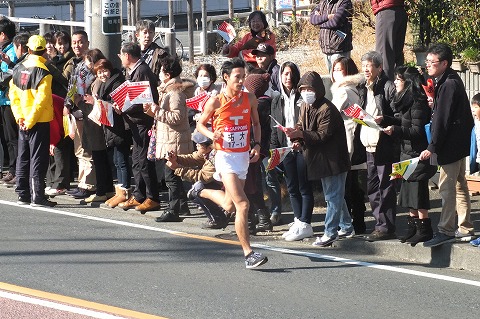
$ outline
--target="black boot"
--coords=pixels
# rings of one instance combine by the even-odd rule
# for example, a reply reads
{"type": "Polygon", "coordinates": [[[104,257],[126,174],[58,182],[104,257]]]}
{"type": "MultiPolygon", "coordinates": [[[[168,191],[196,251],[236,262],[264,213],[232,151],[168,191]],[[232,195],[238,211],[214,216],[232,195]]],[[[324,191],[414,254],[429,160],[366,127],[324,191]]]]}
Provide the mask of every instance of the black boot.
{"type": "Polygon", "coordinates": [[[433,230],[431,226],[431,220],[428,218],[424,219],[415,219],[416,229],[416,234],[407,240],[406,242],[411,244],[411,246],[415,246],[418,243],[427,241],[433,238],[433,230]]]}
{"type": "Polygon", "coordinates": [[[418,220],[418,218],[410,217],[412,216],[407,216],[407,231],[406,235],[402,236],[399,237],[399,239],[402,243],[406,243],[405,242],[416,234],[417,230],[415,223],[415,220],[418,220]]]}
{"type": "Polygon", "coordinates": [[[270,219],[270,213],[265,209],[259,209],[257,210],[258,218],[258,223],[256,226],[256,231],[259,232],[272,231],[273,229],[273,225],[270,219]]]}

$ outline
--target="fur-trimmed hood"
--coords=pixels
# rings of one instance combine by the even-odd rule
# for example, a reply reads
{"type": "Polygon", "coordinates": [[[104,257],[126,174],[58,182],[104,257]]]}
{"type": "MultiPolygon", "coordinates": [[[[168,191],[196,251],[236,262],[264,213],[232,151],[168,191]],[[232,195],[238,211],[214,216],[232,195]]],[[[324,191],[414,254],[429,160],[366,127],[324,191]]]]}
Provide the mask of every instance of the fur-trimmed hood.
{"type": "Polygon", "coordinates": [[[336,91],[339,87],[352,86],[356,87],[358,85],[364,81],[365,81],[365,78],[363,74],[359,73],[358,74],[347,76],[342,79],[342,80],[335,82],[332,83],[331,90],[332,93],[336,91]]]}
{"type": "Polygon", "coordinates": [[[194,82],[188,79],[181,79],[180,77],[176,77],[171,79],[167,82],[166,83],[162,83],[158,86],[158,90],[159,94],[166,93],[173,91],[183,92],[186,94],[187,89],[193,89],[193,88],[195,84],[194,82]]]}

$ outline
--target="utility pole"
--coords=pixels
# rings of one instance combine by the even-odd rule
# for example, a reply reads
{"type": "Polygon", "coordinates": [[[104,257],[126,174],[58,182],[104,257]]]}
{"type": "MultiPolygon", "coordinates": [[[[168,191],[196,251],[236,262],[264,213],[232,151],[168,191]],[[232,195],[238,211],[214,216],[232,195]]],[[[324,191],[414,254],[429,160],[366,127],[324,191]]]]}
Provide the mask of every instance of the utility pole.
{"type": "Polygon", "coordinates": [[[193,21],[193,7],[192,0],[187,0],[187,16],[188,28],[189,48],[189,62],[192,63],[194,62],[194,39],[193,32],[194,28],[193,21]]]}
{"type": "MultiPolygon", "coordinates": [[[[70,21],[75,21],[77,20],[76,15],[76,6],[75,1],[71,1],[69,2],[70,12],[70,21]]],[[[76,28],[75,26],[71,26],[70,29],[70,35],[71,33],[72,35],[76,28]]]]}
{"type": "Polygon", "coordinates": [[[201,0],[202,16],[202,35],[203,49],[202,53],[203,55],[207,55],[208,53],[207,32],[207,11],[206,0],[201,0]]]}
{"type": "MultiPolygon", "coordinates": [[[[168,13],[169,23],[168,27],[171,28],[174,24],[174,15],[173,0],[169,0],[168,3],[168,13]]],[[[188,4],[187,5],[188,7],[188,4]]]]}
{"type": "Polygon", "coordinates": [[[13,17],[15,14],[15,5],[14,1],[8,1],[8,16],[13,17]]]}
{"type": "Polygon", "coordinates": [[[252,12],[256,10],[256,0],[252,0],[250,1],[251,5],[251,10],[252,12]]]}
{"type": "Polygon", "coordinates": [[[234,9],[233,0],[228,0],[229,17],[229,18],[231,21],[234,17],[234,9]]]}
{"type": "Polygon", "coordinates": [[[119,66],[120,62],[117,55],[120,51],[121,44],[122,8],[122,0],[101,0],[99,1],[92,1],[92,30],[96,31],[91,33],[90,45],[91,47],[100,49],[105,56],[116,66],[119,66]]]}

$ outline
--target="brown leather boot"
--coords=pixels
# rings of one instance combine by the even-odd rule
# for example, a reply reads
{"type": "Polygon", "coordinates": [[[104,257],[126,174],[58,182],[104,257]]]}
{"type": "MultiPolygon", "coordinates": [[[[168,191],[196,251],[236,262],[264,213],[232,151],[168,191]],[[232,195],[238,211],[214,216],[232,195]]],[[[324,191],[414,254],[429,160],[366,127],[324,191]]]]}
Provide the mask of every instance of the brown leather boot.
{"type": "MultiPolygon", "coordinates": [[[[111,197],[105,201],[106,206],[107,205],[119,195],[119,190],[120,186],[118,185],[114,185],[115,189],[115,195],[112,197],[111,197]]],[[[123,200],[124,201],[127,199],[123,200]]]]}
{"type": "Polygon", "coordinates": [[[118,186],[116,196],[112,199],[108,205],[109,207],[113,208],[120,204],[121,203],[126,201],[129,196],[128,195],[128,191],[127,189],[120,186],[118,186]]]}
{"type": "Polygon", "coordinates": [[[154,201],[148,198],[147,198],[142,204],[135,207],[135,210],[139,211],[143,214],[148,211],[156,210],[160,208],[160,203],[154,201]]]}
{"type": "Polygon", "coordinates": [[[137,201],[133,195],[132,195],[128,198],[129,199],[124,202],[119,203],[118,206],[119,207],[125,210],[127,210],[132,209],[141,204],[141,203],[137,201]]]}

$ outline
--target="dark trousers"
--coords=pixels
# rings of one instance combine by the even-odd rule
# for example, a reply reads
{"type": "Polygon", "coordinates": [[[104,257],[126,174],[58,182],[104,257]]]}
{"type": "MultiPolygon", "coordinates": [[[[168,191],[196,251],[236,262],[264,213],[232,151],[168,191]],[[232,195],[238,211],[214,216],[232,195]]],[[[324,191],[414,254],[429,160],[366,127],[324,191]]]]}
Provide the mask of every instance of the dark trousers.
{"type": "Polygon", "coordinates": [[[92,158],[96,169],[95,170],[97,184],[96,185],[96,195],[102,196],[109,192],[113,192],[113,180],[110,166],[108,158],[107,150],[102,150],[92,151],[92,158]]]}
{"type": "Polygon", "coordinates": [[[390,175],[392,171],[392,167],[391,163],[387,163],[384,165],[374,165],[374,157],[375,153],[371,153],[367,152],[367,192],[373,215],[376,221],[375,230],[383,232],[395,232],[396,202],[396,194],[394,182],[390,180],[390,175]]]}
{"type": "Polygon", "coordinates": [[[54,151],[54,155],[49,157],[49,165],[46,178],[47,182],[47,186],[56,189],[65,189],[69,188],[70,183],[71,179],[71,166],[73,151],[73,140],[69,137],[61,139],[59,143],[55,146],[54,151]]]}
{"type": "Polygon", "coordinates": [[[132,134],[133,141],[132,158],[132,169],[135,182],[135,188],[133,192],[133,195],[138,202],[143,202],[147,197],[156,202],[159,202],[159,193],[158,184],[155,167],[155,162],[147,160],[147,155],[149,140],[148,131],[151,127],[151,125],[131,124],[130,127],[132,134]]]}
{"type": "Polygon", "coordinates": [[[270,210],[271,214],[275,214],[280,215],[282,211],[282,199],[281,188],[279,178],[280,173],[281,175],[280,169],[277,167],[270,171],[266,171],[263,163],[261,166],[262,170],[262,174],[264,174],[268,193],[270,200],[271,206],[270,210]]]}
{"type": "Polygon", "coordinates": [[[254,213],[256,210],[260,209],[264,210],[266,207],[264,198],[262,181],[261,162],[259,159],[257,162],[250,163],[247,174],[244,190],[250,203],[250,211],[254,213]]]}
{"type": "Polygon", "coordinates": [[[383,69],[390,80],[394,80],[394,71],[396,67],[404,64],[404,59],[403,50],[405,39],[407,24],[407,15],[404,7],[396,7],[388,9],[382,10],[376,14],[375,32],[376,40],[376,51],[382,55],[383,59],[383,69]]]}
{"type": "Polygon", "coordinates": [[[363,222],[363,217],[366,210],[365,201],[364,195],[365,195],[363,188],[361,186],[359,176],[359,170],[350,170],[347,175],[346,181],[345,192],[345,200],[349,211],[352,217],[361,216],[363,222]]]}
{"type": "Polygon", "coordinates": [[[25,200],[30,199],[35,203],[45,197],[45,179],[49,161],[50,123],[46,122],[36,123],[30,130],[26,131],[19,130],[17,166],[16,169],[16,191],[19,197],[25,200]]]}
{"type": "Polygon", "coordinates": [[[303,154],[292,150],[286,157],[282,163],[283,164],[286,183],[290,198],[291,204],[295,217],[302,221],[310,224],[312,217],[314,204],[314,200],[312,186],[308,179],[307,174],[306,163],[303,154]]]}
{"type": "Polygon", "coordinates": [[[180,214],[181,210],[182,201],[186,199],[186,193],[180,176],[174,174],[174,170],[170,169],[166,164],[164,169],[165,175],[165,179],[166,185],[169,191],[169,210],[178,216],[180,214]]]}
{"type": "Polygon", "coordinates": [[[12,112],[11,106],[7,105],[8,106],[0,106],[4,135],[8,152],[9,158],[9,172],[14,175],[15,175],[18,150],[18,144],[19,132],[18,126],[12,112]]]}
{"type": "Polygon", "coordinates": [[[113,162],[116,168],[116,171],[118,182],[123,188],[130,188],[131,178],[130,166],[129,161],[130,149],[130,145],[127,143],[121,143],[123,144],[113,146],[113,162]]]}

